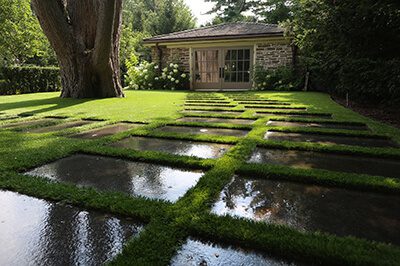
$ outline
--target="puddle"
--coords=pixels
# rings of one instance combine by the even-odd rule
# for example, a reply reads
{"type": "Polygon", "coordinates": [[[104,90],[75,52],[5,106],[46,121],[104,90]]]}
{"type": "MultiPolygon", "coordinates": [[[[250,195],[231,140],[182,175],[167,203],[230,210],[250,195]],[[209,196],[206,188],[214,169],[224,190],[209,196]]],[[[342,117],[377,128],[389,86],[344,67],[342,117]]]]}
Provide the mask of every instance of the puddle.
{"type": "Polygon", "coordinates": [[[243,113],[245,111],[220,111],[212,110],[214,111],[202,110],[184,110],[185,113],[199,113],[216,114],[232,114],[239,115],[243,113]]]}
{"type": "Polygon", "coordinates": [[[141,126],[140,124],[124,123],[119,123],[114,125],[113,125],[81,133],[71,136],[74,138],[90,139],[94,139],[103,137],[108,136],[122,132],[141,126]]]}
{"type": "Polygon", "coordinates": [[[211,103],[185,103],[185,107],[189,107],[211,108],[217,107],[232,108],[238,106],[236,105],[229,104],[211,103]]]}
{"type": "Polygon", "coordinates": [[[344,124],[338,123],[326,123],[306,122],[298,122],[278,121],[270,121],[266,124],[269,126],[290,127],[302,127],[323,128],[338,129],[359,130],[368,130],[368,127],[365,125],[354,125],[348,124],[342,123],[344,124]]]}
{"type": "Polygon", "coordinates": [[[25,175],[38,176],[57,181],[73,183],[83,187],[93,187],[100,190],[123,192],[133,196],[143,196],[152,199],[160,199],[174,202],[184,195],[188,189],[195,185],[203,173],[199,171],[190,171],[178,169],[152,164],[142,163],[100,156],[94,156],[78,154],[37,168],[26,173],[25,175]]]}
{"type": "Polygon", "coordinates": [[[326,153],[321,153],[304,151],[284,150],[278,150],[262,148],[257,148],[248,162],[259,163],[263,163],[283,165],[306,169],[323,169],[333,171],[354,173],[372,175],[400,178],[400,160],[373,158],[351,155],[341,155],[326,153]]]}
{"type": "Polygon", "coordinates": [[[180,133],[195,134],[217,135],[230,136],[234,136],[239,137],[247,135],[250,132],[247,130],[236,129],[216,128],[197,127],[175,126],[165,126],[163,127],[156,130],[158,130],[164,132],[180,133]]]}
{"type": "Polygon", "coordinates": [[[44,125],[49,124],[53,124],[60,120],[61,119],[57,119],[51,118],[53,119],[46,119],[32,120],[20,122],[11,123],[3,125],[0,127],[3,128],[12,129],[22,127],[30,127],[44,125]]]}
{"type": "Polygon", "coordinates": [[[286,266],[290,265],[294,266],[295,264],[276,259],[273,258],[267,255],[225,245],[221,245],[210,242],[205,242],[189,238],[186,242],[172,259],[170,266],[197,266],[199,265],[204,266],[208,265],[213,266],[223,266],[227,265],[232,266],[286,266]]]}
{"type": "Polygon", "coordinates": [[[93,211],[86,211],[73,207],[45,201],[11,192],[0,191],[0,243],[2,243],[0,251],[0,265],[102,265],[108,262],[122,251],[124,243],[132,237],[137,236],[142,229],[142,225],[135,222],[116,218],[93,211]]]}
{"type": "Polygon", "coordinates": [[[388,139],[377,138],[359,137],[349,136],[327,135],[319,134],[297,133],[277,132],[269,131],[265,134],[264,139],[278,141],[282,141],[305,142],[311,142],[323,144],[331,144],[350,145],[354,146],[377,147],[397,147],[396,143],[388,139]]]}
{"type": "Polygon", "coordinates": [[[179,122],[192,122],[211,123],[220,123],[239,124],[244,124],[246,125],[251,124],[255,122],[255,120],[249,119],[230,119],[222,118],[202,117],[184,117],[177,120],[179,122]]]}
{"type": "Polygon", "coordinates": [[[257,109],[257,112],[262,112],[260,113],[269,112],[280,111],[284,112],[289,111],[304,111],[307,109],[303,107],[293,107],[289,108],[289,107],[282,108],[276,107],[254,106],[247,106],[246,104],[245,108],[248,109],[257,109]]]}
{"type": "Polygon", "coordinates": [[[400,245],[400,197],[352,191],[341,189],[268,180],[250,180],[239,177],[235,177],[233,181],[224,188],[218,201],[214,204],[212,212],[219,215],[226,215],[237,216],[268,223],[282,224],[306,231],[319,231],[326,232],[340,236],[352,236],[400,245]]]}
{"type": "Polygon", "coordinates": [[[154,151],[170,153],[177,155],[186,156],[195,156],[200,158],[209,159],[213,159],[222,157],[233,145],[219,144],[200,142],[189,141],[173,140],[157,138],[135,137],[130,137],[110,145],[114,147],[119,147],[132,149],[142,151],[154,151]]]}
{"type": "Polygon", "coordinates": [[[256,115],[261,115],[265,116],[265,115],[269,116],[280,117],[293,117],[303,119],[313,118],[318,119],[332,119],[332,115],[330,114],[320,114],[310,113],[298,112],[300,113],[292,112],[272,112],[274,111],[268,112],[264,112],[257,110],[255,114],[256,115]]]}
{"type": "Polygon", "coordinates": [[[39,128],[31,129],[26,130],[26,132],[33,133],[45,133],[63,130],[69,128],[79,127],[85,125],[93,123],[94,122],[86,121],[77,121],[73,122],[70,122],[59,124],[52,126],[43,127],[39,128]]]}
{"type": "Polygon", "coordinates": [[[259,106],[260,108],[264,107],[268,107],[268,105],[281,105],[288,106],[292,104],[287,102],[267,101],[269,100],[265,101],[263,100],[261,101],[238,101],[237,100],[238,104],[246,105],[250,105],[258,107],[259,106]]]}

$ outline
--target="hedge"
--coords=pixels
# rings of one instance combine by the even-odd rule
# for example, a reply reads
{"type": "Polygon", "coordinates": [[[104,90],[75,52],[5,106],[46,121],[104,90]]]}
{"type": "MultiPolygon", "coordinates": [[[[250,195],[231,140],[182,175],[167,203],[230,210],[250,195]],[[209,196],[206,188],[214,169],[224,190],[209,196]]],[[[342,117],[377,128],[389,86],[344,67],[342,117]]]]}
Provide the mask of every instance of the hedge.
{"type": "Polygon", "coordinates": [[[0,95],[22,94],[26,93],[47,92],[59,91],[61,88],[61,81],[59,72],[59,68],[55,67],[22,66],[24,67],[17,66],[19,67],[7,67],[2,69],[3,74],[6,84],[0,84],[0,95]]]}

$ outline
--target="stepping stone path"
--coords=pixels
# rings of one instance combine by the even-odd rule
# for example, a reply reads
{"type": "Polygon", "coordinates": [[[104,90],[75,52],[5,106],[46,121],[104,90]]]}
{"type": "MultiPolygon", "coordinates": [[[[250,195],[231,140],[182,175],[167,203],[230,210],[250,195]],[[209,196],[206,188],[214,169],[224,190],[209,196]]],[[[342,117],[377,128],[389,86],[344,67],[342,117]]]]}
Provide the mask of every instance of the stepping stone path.
{"type": "Polygon", "coordinates": [[[201,158],[208,159],[212,159],[219,158],[225,154],[233,145],[211,143],[201,142],[187,141],[164,139],[157,138],[135,137],[130,137],[117,142],[110,145],[116,147],[128,148],[141,151],[154,151],[170,153],[175,155],[194,156],[201,158]]]}
{"type": "Polygon", "coordinates": [[[112,260],[117,254],[121,252],[124,244],[131,238],[139,235],[143,227],[141,223],[109,216],[95,211],[88,211],[66,205],[55,203],[26,196],[15,193],[0,190],[0,207],[1,211],[0,224],[0,241],[3,245],[0,251],[0,265],[102,265],[112,260]]]}
{"type": "Polygon", "coordinates": [[[83,121],[76,121],[63,123],[51,126],[42,127],[33,129],[27,129],[26,131],[30,133],[45,133],[58,131],[70,128],[78,127],[94,123],[93,121],[87,121],[81,120],[83,121]]]}
{"type": "Polygon", "coordinates": [[[42,118],[44,119],[34,120],[33,120],[18,122],[9,123],[1,126],[0,128],[12,129],[16,129],[23,128],[40,126],[53,125],[58,123],[60,119],[50,118],[42,118]]]}
{"type": "MultiPolygon", "coordinates": [[[[194,156],[188,161],[194,165],[205,165],[206,170],[219,160],[236,144],[225,144],[197,141],[198,135],[209,136],[211,141],[217,136],[235,136],[240,141],[247,136],[251,128],[256,127],[255,136],[262,145],[260,129],[269,128],[265,136],[269,140],[293,142],[309,142],[310,148],[314,143],[354,145],[361,147],[398,147],[397,143],[385,138],[354,137],[318,132],[319,129],[369,131],[366,125],[349,121],[337,122],[331,113],[316,113],[288,100],[269,99],[260,96],[237,93],[215,94],[188,94],[183,113],[189,115],[176,120],[179,124],[171,124],[146,131],[145,136],[132,136],[106,145],[112,155],[119,149],[129,149],[120,154],[132,154],[138,161],[157,160],[158,152],[163,153],[161,159],[169,158],[171,154],[178,156],[194,156]],[[315,133],[294,133],[273,131],[273,127],[302,128],[312,128],[315,133]],[[222,124],[241,125],[242,129],[232,129],[222,124]],[[278,121],[292,117],[291,121],[278,121]],[[194,126],[188,123],[199,123],[194,126]]],[[[212,206],[210,212],[215,215],[210,221],[226,215],[264,223],[289,226],[296,230],[308,232],[320,231],[339,236],[351,236],[400,246],[400,196],[381,193],[360,192],[353,190],[315,185],[235,175],[229,184],[225,184],[218,199],[206,198],[207,206],[212,206]]],[[[36,199],[0,190],[0,207],[11,213],[20,208],[25,210],[4,224],[0,218],[0,229],[5,226],[10,227],[11,235],[0,235],[0,239],[10,243],[14,233],[22,239],[13,254],[22,254],[14,259],[24,265],[26,259],[36,252],[34,246],[46,245],[46,241],[30,240],[44,230],[53,236],[50,249],[51,259],[56,258],[55,264],[105,264],[119,253],[128,238],[139,234],[144,225],[92,212],[36,199]],[[81,229],[88,230],[93,228],[92,234],[82,234],[81,229]],[[41,226],[46,225],[42,220],[53,222],[42,230],[41,226]],[[106,222],[107,230],[100,230],[106,222]],[[56,233],[61,227],[64,234],[56,233]],[[55,212],[60,212],[64,215],[57,216],[55,212]],[[77,220],[72,224],[72,216],[77,220]],[[68,242],[64,238],[75,239],[68,242]],[[95,243],[94,247],[85,243],[95,243]],[[24,252],[18,253],[21,246],[24,252]],[[21,198],[23,206],[18,205],[21,198]]],[[[25,175],[46,178],[56,182],[65,182],[96,189],[100,192],[115,191],[124,193],[132,197],[144,197],[150,200],[162,200],[172,204],[178,202],[190,189],[191,194],[178,203],[185,207],[178,210],[188,215],[196,206],[185,206],[192,200],[201,202],[208,192],[201,189],[209,184],[221,182],[202,170],[191,170],[95,155],[77,154],[30,170],[25,175]]],[[[248,162],[254,167],[265,165],[306,169],[299,174],[319,168],[321,174],[355,174],[374,175],[378,179],[400,178],[400,160],[369,157],[358,155],[346,155],[329,152],[301,151],[280,148],[279,142],[274,142],[275,149],[267,149],[259,146],[249,152],[248,162]]],[[[296,265],[294,262],[237,247],[191,238],[186,235],[178,241],[187,240],[170,261],[171,265],[296,265]]],[[[120,123],[76,134],[72,137],[93,139],[129,130],[141,125],[120,123]]],[[[30,130],[29,132],[51,132],[80,125],[69,122],[60,124],[53,120],[54,125],[30,130]]],[[[0,264],[10,264],[11,260],[0,252],[0,264]]],[[[46,119],[37,124],[19,125],[15,127],[33,127],[52,120],[46,119]]],[[[170,159],[173,166],[180,162],[177,156],[170,159]]],[[[275,251],[285,254],[279,247],[275,251]]],[[[266,172],[270,178],[275,174],[266,172]]],[[[188,231],[196,229],[187,227],[188,231]]]]}
{"type": "Polygon", "coordinates": [[[227,185],[221,193],[218,201],[214,204],[212,212],[219,215],[230,215],[268,223],[281,224],[287,225],[303,231],[322,231],[341,236],[354,236],[371,240],[386,242],[398,245],[400,244],[400,197],[352,191],[341,189],[268,180],[258,180],[243,178],[236,176],[231,183],[227,185]]]}
{"type": "Polygon", "coordinates": [[[159,199],[174,202],[184,195],[188,189],[195,185],[203,173],[199,171],[190,171],[151,164],[135,162],[100,156],[96,156],[77,154],[37,168],[25,173],[26,175],[44,177],[55,181],[73,183],[82,186],[95,188],[99,190],[110,191],[119,191],[134,196],[143,196],[152,199],[159,199]]]}
{"type": "Polygon", "coordinates": [[[233,247],[224,245],[224,246],[209,242],[204,242],[190,238],[189,238],[173,258],[171,261],[171,266],[196,265],[203,265],[222,266],[226,265],[233,266],[251,265],[258,266],[285,266],[294,265],[293,263],[271,257],[267,255],[233,247]]]}

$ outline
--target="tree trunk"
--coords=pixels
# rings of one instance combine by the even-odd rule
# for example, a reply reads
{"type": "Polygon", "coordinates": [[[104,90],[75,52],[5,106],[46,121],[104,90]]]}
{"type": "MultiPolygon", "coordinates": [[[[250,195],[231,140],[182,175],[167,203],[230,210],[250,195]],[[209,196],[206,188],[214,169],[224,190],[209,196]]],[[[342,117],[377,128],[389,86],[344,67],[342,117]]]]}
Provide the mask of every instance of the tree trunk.
{"type": "Polygon", "coordinates": [[[41,26],[56,54],[60,65],[62,84],[62,90],[61,97],[86,98],[124,97],[120,80],[119,55],[119,46],[121,33],[122,15],[122,0],[31,0],[32,7],[39,20],[41,26]]]}

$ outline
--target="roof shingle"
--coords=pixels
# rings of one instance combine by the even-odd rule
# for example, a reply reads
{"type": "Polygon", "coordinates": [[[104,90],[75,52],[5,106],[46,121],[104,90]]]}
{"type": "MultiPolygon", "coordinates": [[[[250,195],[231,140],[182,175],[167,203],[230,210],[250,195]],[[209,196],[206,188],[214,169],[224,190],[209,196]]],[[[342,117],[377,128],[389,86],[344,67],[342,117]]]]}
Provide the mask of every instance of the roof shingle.
{"type": "Polygon", "coordinates": [[[146,43],[167,42],[175,42],[191,40],[204,40],[225,39],[229,39],[241,37],[243,38],[248,37],[279,36],[283,36],[284,30],[277,25],[273,24],[253,23],[239,22],[237,23],[230,23],[211,26],[194,29],[178,32],[152,37],[144,40],[146,43]]]}

